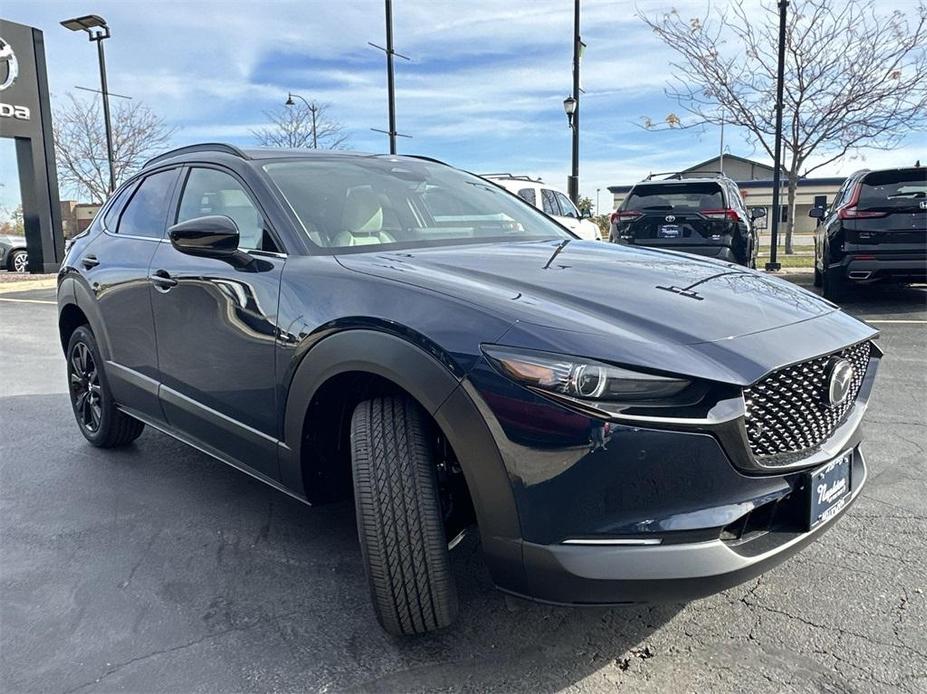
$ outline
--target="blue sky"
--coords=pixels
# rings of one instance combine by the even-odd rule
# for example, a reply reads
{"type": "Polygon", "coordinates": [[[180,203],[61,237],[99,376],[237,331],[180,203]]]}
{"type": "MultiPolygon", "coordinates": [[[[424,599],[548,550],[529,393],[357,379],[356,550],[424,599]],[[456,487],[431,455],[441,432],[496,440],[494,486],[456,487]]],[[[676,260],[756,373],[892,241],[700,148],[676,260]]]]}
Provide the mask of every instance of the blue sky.
{"type": "MultiPolygon", "coordinates": [[[[331,114],[347,127],[352,150],[385,152],[387,139],[369,128],[387,128],[384,56],[366,43],[384,43],[382,0],[262,0],[111,1],[5,0],[0,11],[7,19],[43,29],[53,101],[77,86],[99,87],[94,45],[59,26],[60,19],[84,13],[104,15],[114,31],[106,46],[111,91],[141,99],[176,128],[173,145],[219,140],[244,145],[254,144],[249,130],[264,125],[263,111],[281,104],[290,90],[331,104],[331,114]]],[[[398,129],[414,138],[398,140],[400,153],[426,154],[474,171],[508,171],[538,176],[564,189],[570,161],[570,136],[561,102],[571,89],[571,0],[394,0],[394,47],[413,59],[396,61],[398,129]]],[[[682,168],[718,154],[719,134],[716,130],[651,133],[636,125],[644,115],[658,119],[679,108],[664,96],[663,88],[672,75],[671,54],[635,15],[635,8],[657,15],[676,7],[683,16],[703,14],[707,2],[648,0],[633,3],[610,0],[584,0],[582,35],[588,46],[583,62],[583,116],[581,136],[581,192],[594,199],[600,187],[603,209],[608,205],[607,185],[631,183],[651,172],[682,168]]],[[[880,166],[923,156],[924,136],[919,133],[895,153],[863,152],[861,158],[831,165],[815,175],[844,175],[864,165],[880,166]]],[[[725,139],[731,153],[766,160],[744,136],[728,129],[725,139]]],[[[6,147],[0,147],[0,165],[5,183],[15,172],[6,147]]],[[[0,204],[9,204],[13,186],[0,187],[0,204]]]]}

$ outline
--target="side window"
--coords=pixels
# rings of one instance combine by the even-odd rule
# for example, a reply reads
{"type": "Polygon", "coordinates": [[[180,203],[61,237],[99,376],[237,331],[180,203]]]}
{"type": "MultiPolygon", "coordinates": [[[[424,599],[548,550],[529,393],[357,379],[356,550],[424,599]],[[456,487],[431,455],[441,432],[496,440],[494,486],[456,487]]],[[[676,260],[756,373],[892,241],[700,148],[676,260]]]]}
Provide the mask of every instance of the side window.
{"type": "Polygon", "coordinates": [[[143,179],[120,217],[116,232],[123,235],[160,239],[164,234],[167,209],[177,172],[175,168],[153,174],[143,179]]]}
{"type": "Polygon", "coordinates": [[[106,229],[114,231],[117,226],[119,215],[126,201],[136,187],[135,182],[124,187],[117,195],[109,206],[103,218],[103,225],[106,229]]]}
{"type": "Polygon", "coordinates": [[[558,216],[562,215],[553,190],[547,189],[541,189],[542,197],[543,211],[549,215],[558,216]]]}
{"type": "Polygon", "coordinates": [[[263,218],[250,196],[236,178],[230,174],[215,169],[193,168],[188,175],[182,195],[177,219],[177,223],[198,217],[213,215],[224,215],[235,221],[239,231],[239,248],[250,250],[278,251],[277,246],[265,231],[263,218]]]}
{"type": "Polygon", "coordinates": [[[523,188],[518,191],[517,195],[532,205],[536,207],[537,203],[536,192],[534,188],[523,188]]]}
{"type": "Polygon", "coordinates": [[[579,219],[580,215],[577,209],[569,198],[561,192],[555,192],[563,216],[570,217],[579,219]]]}

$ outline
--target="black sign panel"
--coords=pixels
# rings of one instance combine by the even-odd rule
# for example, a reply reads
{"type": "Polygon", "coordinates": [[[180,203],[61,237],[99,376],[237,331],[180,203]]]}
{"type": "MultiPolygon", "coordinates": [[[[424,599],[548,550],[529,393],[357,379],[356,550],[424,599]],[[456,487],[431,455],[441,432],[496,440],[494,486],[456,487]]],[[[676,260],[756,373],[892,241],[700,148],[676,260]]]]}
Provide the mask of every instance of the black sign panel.
{"type": "Polygon", "coordinates": [[[0,19],[0,136],[15,139],[30,272],[54,272],[63,258],[63,242],[50,104],[46,71],[43,33],[37,29],[0,19]]]}

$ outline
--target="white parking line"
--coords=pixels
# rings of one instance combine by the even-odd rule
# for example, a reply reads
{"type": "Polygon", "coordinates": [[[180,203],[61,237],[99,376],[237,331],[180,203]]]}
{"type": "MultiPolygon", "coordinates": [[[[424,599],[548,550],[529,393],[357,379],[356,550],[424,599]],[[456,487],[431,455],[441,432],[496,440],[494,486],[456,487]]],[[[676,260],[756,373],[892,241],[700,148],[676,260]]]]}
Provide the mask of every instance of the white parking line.
{"type": "Polygon", "coordinates": [[[0,297],[0,302],[10,302],[25,303],[44,304],[48,304],[53,305],[57,303],[56,301],[42,300],[30,299],[8,298],[0,297]]]}

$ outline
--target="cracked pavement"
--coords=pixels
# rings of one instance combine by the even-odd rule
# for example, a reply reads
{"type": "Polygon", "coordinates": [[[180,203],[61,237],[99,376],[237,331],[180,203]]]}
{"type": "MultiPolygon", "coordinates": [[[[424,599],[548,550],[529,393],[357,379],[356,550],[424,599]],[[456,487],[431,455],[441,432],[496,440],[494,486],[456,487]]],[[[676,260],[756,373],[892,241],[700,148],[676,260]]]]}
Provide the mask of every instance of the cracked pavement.
{"type": "Polygon", "coordinates": [[[452,552],[462,611],[457,626],[436,635],[401,640],[381,632],[370,607],[349,504],[311,509],[149,428],[128,450],[103,452],[86,445],[74,425],[65,393],[64,364],[55,332],[55,307],[53,291],[39,290],[3,295],[30,302],[0,301],[0,640],[0,690],[6,692],[497,691],[927,692],[927,409],[923,404],[927,383],[927,290],[875,288],[846,305],[848,310],[880,327],[886,355],[866,421],[867,487],[854,507],[816,542],[790,560],[752,582],[690,604],[574,609],[543,606],[508,598],[492,589],[473,537],[452,552]]]}

